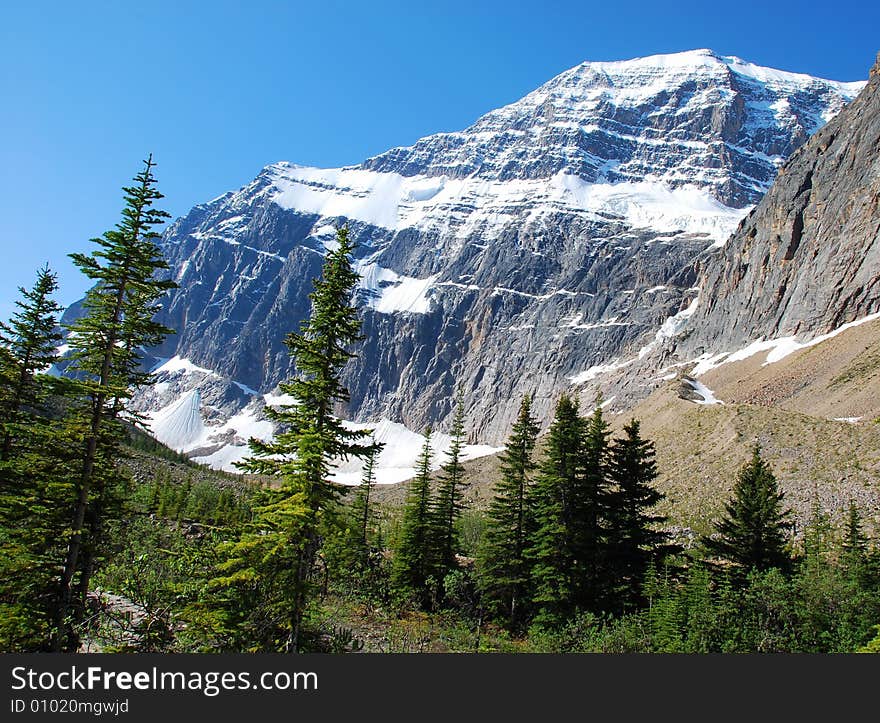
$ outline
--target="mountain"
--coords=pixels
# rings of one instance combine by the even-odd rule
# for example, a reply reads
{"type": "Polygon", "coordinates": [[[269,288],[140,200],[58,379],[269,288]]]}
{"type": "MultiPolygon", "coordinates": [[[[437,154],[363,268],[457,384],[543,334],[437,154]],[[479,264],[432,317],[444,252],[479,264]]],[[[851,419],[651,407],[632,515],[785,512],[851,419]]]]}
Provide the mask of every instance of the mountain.
{"type": "Polygon", "coordinates": [[[754,342],[765,343],[821,335],[880,311],[880,56],[863,91],[844,111],[815,134],[784,166],[771,189],[703,273],[701,302],[689,323],[689,333],[680,346],[690,352],[734,350],[754,342]]]}
{"type": "Polygon", "coordinates": [[[799,349],[816,346],[855,326],[880,318],[880,56],[859,96],[790,157],[767,194],[743,219],[734,234],[721,247],[709,249],[697,260],[698,294],[690,306],[669,324],[668,331],[635,353],[633,349],[591,376],[607,390],[632,398],[644,398],[651,389],[685,371],[696,380],[719,366],[758,356],[767,364],[778,362],[799,349]],[[637,379],[643,388],[640,394],[632,388],[637,379]]]}
{"type": "MultiPolygon", "coordinates": [[[[643,430],[656,444],[660,487],[668,496],[674,518],[705,532],[733,487],[736,471],[757,441],[777,474],[800,531],[817,503],[840,523],[851,501],[866,511],[866,526],[880,531],[880,348],[880,55],[867,84],[855,100],[797,150],[782,167],[772,187],[722,247],[708,249],[697,261],[698,297],[661,335],[639,349],[628,349],[576,388],[585,401],[599,388],[610,398],[612,410],[627,412],[612,418],[616,424],[633,416],[644,420],[643,430]]],[[[486,459],[470,493],[476,499],[487,495],[478,478],[492,479],[495,461],[486,459]]]]}
{"type": "Polygon", "coordinates": [[[344,377],[353,397],[349,409],[338,412],[354,421],[381,423],[389,438],[402,439],[429,424],[443,426],[451,411],[454,387],[464,387],[469,441],[497,445],[505,439],[523,393],[534,392],[536,413],[548,417],[560,390],[587,386],[634,350],[643,358],[664,347],[704,305],[698,302],[701,269],[772,183],[781,165],[858,93],[864,83],[840,83],[765,68],[702,50],[621,62],[580,64],[509,106],[488,113],[463,132],[432,135],[406,148],[395,148],[354,167],[326,170],[279,163],[267,166],[252,183],[195,208],[168,228],[161,243],[180,287],[168,297],[161,320],[180,331],[155,353],[159,384],[140,395],[138,405],[181,436],[179,448],[220,467],[242,455],[248,434],[269,434],[260,412],[278,382],[293,372],[283,339],[309,313],[307,296],[337,224],[346,223],[360,245],[357,261],[366,340],[344,377]]]}

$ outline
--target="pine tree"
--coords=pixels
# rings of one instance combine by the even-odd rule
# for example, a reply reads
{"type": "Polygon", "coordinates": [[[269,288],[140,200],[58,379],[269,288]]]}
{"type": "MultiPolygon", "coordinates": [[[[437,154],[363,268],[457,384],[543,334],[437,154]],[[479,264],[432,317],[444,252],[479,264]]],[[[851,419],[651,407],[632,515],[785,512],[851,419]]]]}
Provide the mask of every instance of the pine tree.
{"type": "Polygon", "coordinates": [[[461,457],[464,438],[464,406],[462,393],[459,389],[451,430],[451,446],[447,454],[447,459],[442,467],[438,487],[437,496],[431,510],[431,533],[435,557],[432,573],[437,581],[441,582],[449,572],[456,568],[455,554],[457,546],[456,523],[460,516],[463,508],[463,482],[464,470],[461,463],[461,457]]]}
{"type": "Polygon", "coordinates": [[[2,446],[0,460],[7,461],[11,458],[13,441],[19,424],[23,422],[27,426],[44,414],[48,398],[52,391],[51,378],[41,373],[58,360],[57,347],[62,335],[57,331],[57,318],[61,308],[51,297],[58,287],[57,277],[47,265],[38,271],[36,282],[30,290],[18,288],[23,298],[15,302],[19,309],[7,324],[0,321],[0,428],[2,432],[2,446]]]}
{"type": "Polygon", "coordinates": [[[293,397],[293,404],[267,408],[267,416],[278,424],[281,430],[272,441],[250,440],[251,456],[240,465],[243,470],[279,478],[281,485],[281,498],[266,508],[267,522],[274,525],[286,557],[294,552],[296,573],[292,584],[284,593],[287,612],[287,635],[282,648],[289,652],[299,651],[302,620],[311,588],[313,569],[320,546],[322,526],[336,524],[341,490],[329,477],[340,460],[352,457],[366,459],[377,447],[366,441],[371,431],[348,429],[334,413],[336,407],[349,402],[349,393],[340,379],[343,366],[356,355],[351,349],[360,339],[361,322],[351,299],[359,277],[352,265],[353,242],[346,227],[337,230],[336,247],[325,255],[321,278],[314,281],[311,316],[303,322],[300,332],[287,335],[286,344],[295,362],[298,375],[289,382],[279,385],[282,392],[293,397]],[[280,525],[287,513],[296,522],[286,529],[280,525]]]}
{"type": "Polygon", "coordinates": [[[581,471],[578,476],[574,494],[573,532],[577,565],[577,590],[575,594],[577,605],[582,608],[600,612],[607,600],[612,584],[604,570],[607,564],[608,550],[606,526],[610,503],[609,456],[609,445],[610,429],[603,416],[600,398],[585,425],[581,459],[581,471]]]}
{"type": "Polygon", "coordinates": [[[378,449],[370,452],[365,462],[361,483],[358,488],[353,507],[354,516],[357,523],[357,543],[367,554],[370,549],[370,533],[374,512],[371,506],[372,493],[376,483],[375,472],[375,464],[378,453],[378,449]]]}
{"type": "Polygon", "coordinates": [[[56,378],[44,373],[57,359],[56,347],[60,339],[57,329],[57,314],[61,309],[50,297],[57,288],[56,276],[45,266],[38,273],[35,285],[30,290],[22,289],[17,311],[7,324],[0,322],[0,429],[2,433],[2,450],[0,454],[0,648],[9,652],[47,650],[53,624],[57,565],[62,554],[71,489],[65,462],[69,445],[54,419],[54,394],[63,392],[65,386],[56,378]]]}
{"type": "Polygon", "coordinates": [[[641,592],[648,566],[659,556],[668,551],[666,534],[655,529],[666,520],[666,517],[649,513],[664,497],[652,486],[657,476],[654,443],[641,438],[640,423],[633,419],[623,427],[623,436],[616,438],[611,445],[609,467],[614,489],[611,506],[609,574],[616,590],[616,602],[618,609],[639,606],[643,601],[641,592]]]}
{"type": "Polygon", "coordinates": [[[547,626],[558,625],[575,612],[578,603],[577,594],[580,579],[577,543],[577,485],[582,474],[584,421],[579,415],[577,403],[564,394],[558,401],[553,422],[547,436],[546,455],[535,485],[534,500],[536,527],[528,545],[527,554],[532,563],[533,591],[532,603],[537,610],[536,623],[547,626]]]}
{"type": "Polygon", "coordinates": [[[531,413],[531,396],[526,395],[522,400],[517,420],[513,427],[504,451],[499,456],[502,477],[495,487],[495,495],[489,506],[484,541],[479,556],[480,582],[483,593],[496,615],[503,615],[510,627],[515,627],[524,621],[528,611],[528,598],[531,563],[526,556],[527,543],[534,530],[534,517],[532,493],[533,476],[536,466],[533,455],[539,429],[531,413]]]}
{"type": "Polygon", "coordinates": [[[68,326],[72,358],[71,368],[79,380],[82,400],[69,419],[81,440],[77,492],[68,547],[62,569],[55,641],[55,650],[74,650],[78,643],[73,624],[81,618],[90,581],[102,542],[102,529],[119,475],[116,465],[124,432],[120,415],[136,416],[125,405],[136,387],[150,382],[150,375],[142,369],[143,349],[158,345],[171,330],[154,320],[161,296],[176,285],[171,281],[157,279],[157,273],[168,268],[156,241],[160,237],[154,228],[170,216],[152,206],[161,197],[152,172],[154,164],[150,155],[131,186],[123,188],[125,204],[117,228],[92,241],[100,248],[90,254],[70,254],[74,263],[95,285],[87,292],[83,305],[84,315],[68,326]]]}
{"type": "Polygon", "coordinates": [[[760,447],[756,445],[753,450],[752,459],[741,468],[734,489],[734,498],[725,505],[725,516],[715,524],[716,534],[703,540],[703,545],[708,553],[728,562],[739,572],[762,571],[773,568],[786,569],[790,561],[786,548],[786,533],[789,528],[787,520],[791,511],[782,509],[784,495],[778,488],[777,482],[770,466],[761,456],[760,447]]]}
{"type": "Polygon", "coordinates": [[[407,596],[417,595],[423,604],[427,603],[426,583],[430,572],[430,563],[432,558],[431,539],[431,491],[430,468],[432,455],[431,442],[432,431],[429,427],[425,432],[425,439],[421,453],[417,463],[417,474],[409,486],[401,524],[401,530],[395,545],[391,580],[393,588],[401,595],[407,596]]]}

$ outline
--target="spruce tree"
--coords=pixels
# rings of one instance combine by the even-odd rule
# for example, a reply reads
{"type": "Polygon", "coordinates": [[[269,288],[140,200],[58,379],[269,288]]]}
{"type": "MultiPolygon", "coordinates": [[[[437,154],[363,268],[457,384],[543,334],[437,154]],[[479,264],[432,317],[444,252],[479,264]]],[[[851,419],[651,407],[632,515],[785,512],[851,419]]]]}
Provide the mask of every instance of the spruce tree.
{"type": "Polygon", "coordinates": [[[447,459],[441,469],[436,499],[433,505],[431,515],[432,536],[435,559],[432,572],[438,583],[442,583],[446,575],[456,567],[455,555],[457,547],[456,523],[460,516],[463,508],[463,481],[464,471],[461,461],[461,457],[464,438],[464,405],[462,393],[460,389],[457,396],[451,431],[451,446],[447,454],[447,459]]]}
{"type": "MultiPolygon", "coordinates": [[[[293,555],[295,574],[291,585],[280,593],[287,611],[286,632],[282,650],[296,653],[300,648],[301,625],[312,586],[313,569],[321,543],[322,526],[336,524],[341,490],[329,477],[340,460],[352,457],[366,459],[376,447],[367,441],[371,431],[349,429],[335,413],[336,408],[349,402],[349,392],[340,380],[343,367],[357,355],[351,349],[361,338],[361,323],[352,299],[359,276],[352,266],[353,242],[346,227],[337,229],[335,248],[326,253],[321,278],[315,280],[310,317],[303,322],[300,332],[289,334],[285,342],[295,362],[298,375],[290,381],[279,385],[282,392],[293,397],[293,404],[267,408],[267,416],[279,425],[280,430],[272,441],[250,440],[250,456],[239,466],[246,471],[276,477],[280,482],[280,498],[265,508],[266,521],[275,531],[284,556],[293,555]],[[292,524],[286,528],[282,524],[288,513],[292,524]]],[[[275,563],[266,559],[267,566],[275,563]]]]}
{"type": "Polygon", "coordinates": [[[842,558],[843,568],[851,580],[861,583],[862,579],[869,570],[869,540],[863,529],[863,521],[861,512],[855,502],[851,500],[848,510],[842,545],[842,558]]]}
{"type": "Polygon", "coordinates": [[[358,488],[353,506],[354,517],[357,524],[357,544],[367,554],[370,549],[370,532],[375,511],[371,507],[371,501],[372,493],[376,483],[375,470],[375,464],[378,454],[378,450],[373,450],[366,459],[361,482],[358,488]]]}
{"type": "Polygon", "coordinates": [[[831,545],[832,523],[830,515],[823,509],[816,494],[811,507],[811,515],[805,527],[803,541],[805,561],[808,567],[825,566],[828,556],[831,551],[831,545]]]}
{"type": "Polygon", "coordinates": [[[55,274],[45,267],[38,272],[36,283],[30,290],[20,288],[21,299],[16,302],[18,309],[7,324],[0,322],[0,428],[2,435],[0,454],[0,650],[27,652],[48,650],[55,610],[57,567],[63,551],[71,491],[67,462],[69,442],[57,423],[54,396],[64,390],[64,385],[56,378],[45,373],[57,359],[56,347],[61,338],[57,330],[57,314],[61,309],[50,297],[57,287],[55,274]]]}
{"type": "Polygon", "coordinates": [[[495,488],[495,495],[488,508],[484,543],[479,552],[480,585],[493,613],[504,617],[509,627],[514,628],[524,621],[528,613],[528,597],[531,565],[526,555],[526,546],[535,526],[532,492],[533,477],[535,469],[534,450],[539,429],[531,413],[531,395],[523,396],[517,419],[503,452],[499,455],[501,478],[495,488]]]}
{"type": "Polygon", "coordinates": [[[365,589],[376,560],[372,553],[375,546],[375,523],[376,515],[373,502],[373,492],[376,484],[375,467],[379,444],[377,449],[366,458],[363,469],[361,481],[354,494],[354,499],[347,510],[344,529],[335,539],[336,544],[329,547],[326,556],[336,570],[340,570],[348,579],[362,583],[361,589],[365,589]]]}
{"type": "Polygon", "coordinates": [[[579,415],[577,402],[564,394],[557,403],[554,420],[547,436],[545,459],[541,466],[534,490],[535,530],[529,542],[527,554],[532,563],[533,593],[532,602],[537,611],[535,621],[544,626],[558,625],[575,612],[582,568],[578,559],[578,484],[582,475],[584,428],[584,421],[579,415]]]}
{"type": "Polygon", "coordinates": [[[41,373],[58,360],[57,346],[62,337],[57,329],[58,317],[61,308],[51,297],[58,287],[57,277],[47,265],[38,271],[36,282],[30,290],[18,287],[22,298],[15,302],[18,309],[8,323],[0,322],[0,429],[2,433],[2,447],[0,451],[0,460],[8,461],[12,454],[13,441],[19,424],[29,427],[44,414],[48,399],[53,389],[52,378],[41,373]]]}
{"type": "Polygon", "coordinates": [[[755,445],[751,460],[740,469],[735,486],[733,499],[726,504],[724,517],[715,524],[716,534],[703,539],[703,545],[708,553],[731,564],[735,570],[746,573],[752,570],[764,571],[773,568],[785,569],[789,566],[790,559],[786,549],[786,533],[790,526],[787,520],[791,512],[782,508],[784,495],[778,488],[777,482],[770,466],[761,456],[760,447],[755,445]]]}
{"type": "Polygon", "coordinates": [[[256,490],[251,499],[252,517],[228,530],[229,538],[219,546],[217,561],[205,584],[201,599],[186,613],[204,643],[203,652],[255,652],[274,653],[291,649],[291,610],[295,596],[302,585],[300,569],[303,547],[313,515],[307,507],[304,492],[266,486],[256,490]]]}
{"type": "Polygon", "coordinates": [[[868,538],[863,530],[863,524],[862,515],[855,501],[851,500],[848,510],[846,524],[844,532],[843,548],[845,556],[855,560],[860,559],[865,557],[868,551],[868,538]]]}
{"type": "Polygon", "coordinates": [[[612,584],[604,570],[607,564],[607,520],[610,502],[609,457],[609,445],[610,429],[603,416],[600,398],[585,425],[580,463],[581,469],[577,476],[574,494],[573,534],[577,564],[577,581],[576,600],[579,607],[599,612],[607,601],[612,584]]]}
{"type": "Polygon", "coordinates": [[[664,497],[653,485],[657,477],[654,443],[641,437],[639,421],[633,419],[623,427],[623,436],[615,438],[610,449],[610,475],[614,488],[611,502],[609,560],[608,573],[615,590],[615,608],[622,609],[638,606],[643,602],[642,593],[646,572],[650,564],[669,550],[667,535],[656,528],[667,518],[650,512],[664,497]]]}
{"type": "Polygon", "coordinates": [[[55,650],[74,650],[78,643],[74,626],[83,614],[90,581],[102,542],[102,528],[112,500],[113,486],[120,480],[116,465],[124,432],[120,414],[135,416],[126,404],[135,387],[150,382],[150,375],[142,369],[143,349],[158,345],[171,330],[154,320],[161,298],[175,283],[157,278],[157,274],[168,267],[156,242],[160,235],[154,229],[170,216],[152,205],[164,196],[157,191],[151,155],[131,186],[123,188],[125,204],[117,227],[92,241],[100,248],[90,254],[71,253],[72,262],[95,284],[87,293],[83,303],[83,315],[68,326],[72,360],[71,368],[80,383],[81,399],[68,419],[80,440],[77,491],[67,551],[62,567],[55,642],[55,650]]]}
{"type": "Polygon", "coordinates": [[[401,530],[395,544],[391,578],[392,586],[398,594],[407,597],[415,595],[425,605],[428,600],[426,585],[427,579],[430,574],[430,565],[432,557],[431,522],[431,460],[432,456],[431,441],[432,431],[429,427],[425,432],[425,440],[417,464],[417,475],[409,485],[401,523],[401,530]]]}

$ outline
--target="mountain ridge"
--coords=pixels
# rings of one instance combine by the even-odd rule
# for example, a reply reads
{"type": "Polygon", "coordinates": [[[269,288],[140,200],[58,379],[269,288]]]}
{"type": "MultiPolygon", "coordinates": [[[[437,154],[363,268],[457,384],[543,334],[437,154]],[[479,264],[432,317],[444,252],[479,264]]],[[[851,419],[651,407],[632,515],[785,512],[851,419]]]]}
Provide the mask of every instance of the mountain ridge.
{"type": "MultiPolygon", "coordinates": [[[[161,320],[181,332],[156,351],[157,362],[178,357],[212,371],[208,379],[179,370],[161,377],[160,393],[146,392],[138,400],[142,411],[157,414],[199,385],[204,421],[216,420],[218,449],[233,443],[243,449],[243,436],[226,424],[245,410],[257,418],[264,396],[294,371],[282,339],[309,313],[307,296],[336,224],[346,223],[360,248],[355,264],[364,277],[358,292],[366,341],[344,375],[353,403],[339,414],[358,422],[387,420],[414,429],[443,426],[452,410],[452,389],[459,384],[466,391],[469,441],[496,445],[505,439],[522,393],[535,393],[535,412],[548,419],[557,395],[592,368],[613,365],[627,347],[644,348],[682,322],[696,299],[699,261],[707,249],[720,245],[772,179],[783,156],[804,142],[816,118],[836,114],[856,88],[799,75],[730,85],[739,76],[717,57],[691,53],[684,61],[698,60],[696,77],[677,77],[654,95],[645,92],[617,105],[592,90],[583,107],[549,105],[505,125],[471,133],[473,157],[484,159],[481,172],[451,172],[462,148],[429,135],[424,142],[442,142],[418,174],[412,158],[379,155],[359,166],[322,170],[278,162],[264,168],[253,182],[195,208],[166,229],[162,244],[180,288],[169,295],[161,320]],[[639,129],[638,135],[617,132],[624,124],[639,129]],[[676,140],[654,142],[661,130],[676,140]]],[[[544,85],[565,97],[565,73],[544,85]]]]}
{"type": "Polygon", "coordinates": [[[706,266],[702,277],[705,301],[690,320],[690,332],[682,344],[691,352],[713,344],[712,339],[723,337],[727,343],[744,345],[757,339],[828,333],[844,324],[880,311],[880,119],[880,54],[864,89],[845,111],[822,128],[786,162],[771,190],[744,220],[720,253],[720,263],[706,266]]]}

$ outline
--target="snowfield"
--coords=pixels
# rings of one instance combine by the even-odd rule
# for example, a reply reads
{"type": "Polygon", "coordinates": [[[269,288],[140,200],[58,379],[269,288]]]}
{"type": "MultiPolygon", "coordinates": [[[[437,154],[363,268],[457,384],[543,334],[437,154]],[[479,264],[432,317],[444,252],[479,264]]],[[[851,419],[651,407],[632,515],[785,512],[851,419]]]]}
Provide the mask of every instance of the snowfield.
{"type": "Polygon", "coordinates": [[[835,337],[846,330],[880,318],[880,311],[842,325],[828,333],[806,341],[799,341],[793,336],[767,340],[760,339],[739,350],[732,352],[723,352],[712,355],[707,354],[693,360],[694,366],[691,372],[694,376],[700,376],[723,364],[744,360],[760,353],[767,352],[763,366],[780,361],[798,350],[814,346],[835,337]]]}
{"type": "MultiPolygon", "coordinates": [[[[273,424],[262,413],[263,404],[274,406],[293,404],[293,398],[283,394],[265,394],[221,425],[206,426],[201,413],[202,401],[197,385],[205,375],[219,376],[185,359],[178,359],[173,363],[160,366],[163,371],[185,372],[194,387],[175,401],[150,415],[148,424],[153,435],[160,441],[176,451],[187,454],[206,452],[192,456],[194,461],[222,471],[239,472],[235,465],[249,455],[248,439],[254,437],[265,441],[271,439],[274,432],[273,424]]],[[[416,473],[416,465],[424,443],[424,436],[410,430],[402,424],[385,419],[372,423],[344,422],[349,429],[372,430],[372,439],[385,445],[377,460],[374,468],[377,482],[383,484],[396,483],[412,478],[416,473]]],[[[363,466],[359,460],[339,460],[333,479],[342,484],[355,485],[361,483],[363,466]]],[[[438,469],[444,462],[452,441],[448,435],[436,433],[432,435],[432,469],[438,469]]],[[[467,460],[496,453],[504,448],[474,444],[463,446],[462,460],[467,460]]]]}
{"type": "Polygon", "coordinates": [[[527,214],[531,223],[539,215],[561,210],[596,218],[616,217],[640,228],[649,228],[662,232],[688,232],[706,234],[718,244],[723,243],[751,208],[729,208],[718,201],[706,190],[688,185],[672,188],[662,180],[610,183],[589,183],[577,176],[561,171],[547,179],[515,179],[503,181],[477,177],[455,178],[403,175],[352,168],[321,169],[279,162],[269,167],[273,183],[268,191],[273,201],[283,208],[330,218],[348,218],[393,231],[409,228],[428,230],[448,226],[457,227],[458,236],[465,237],[478,226],[488,241],[508,224],[527,214]]]}

